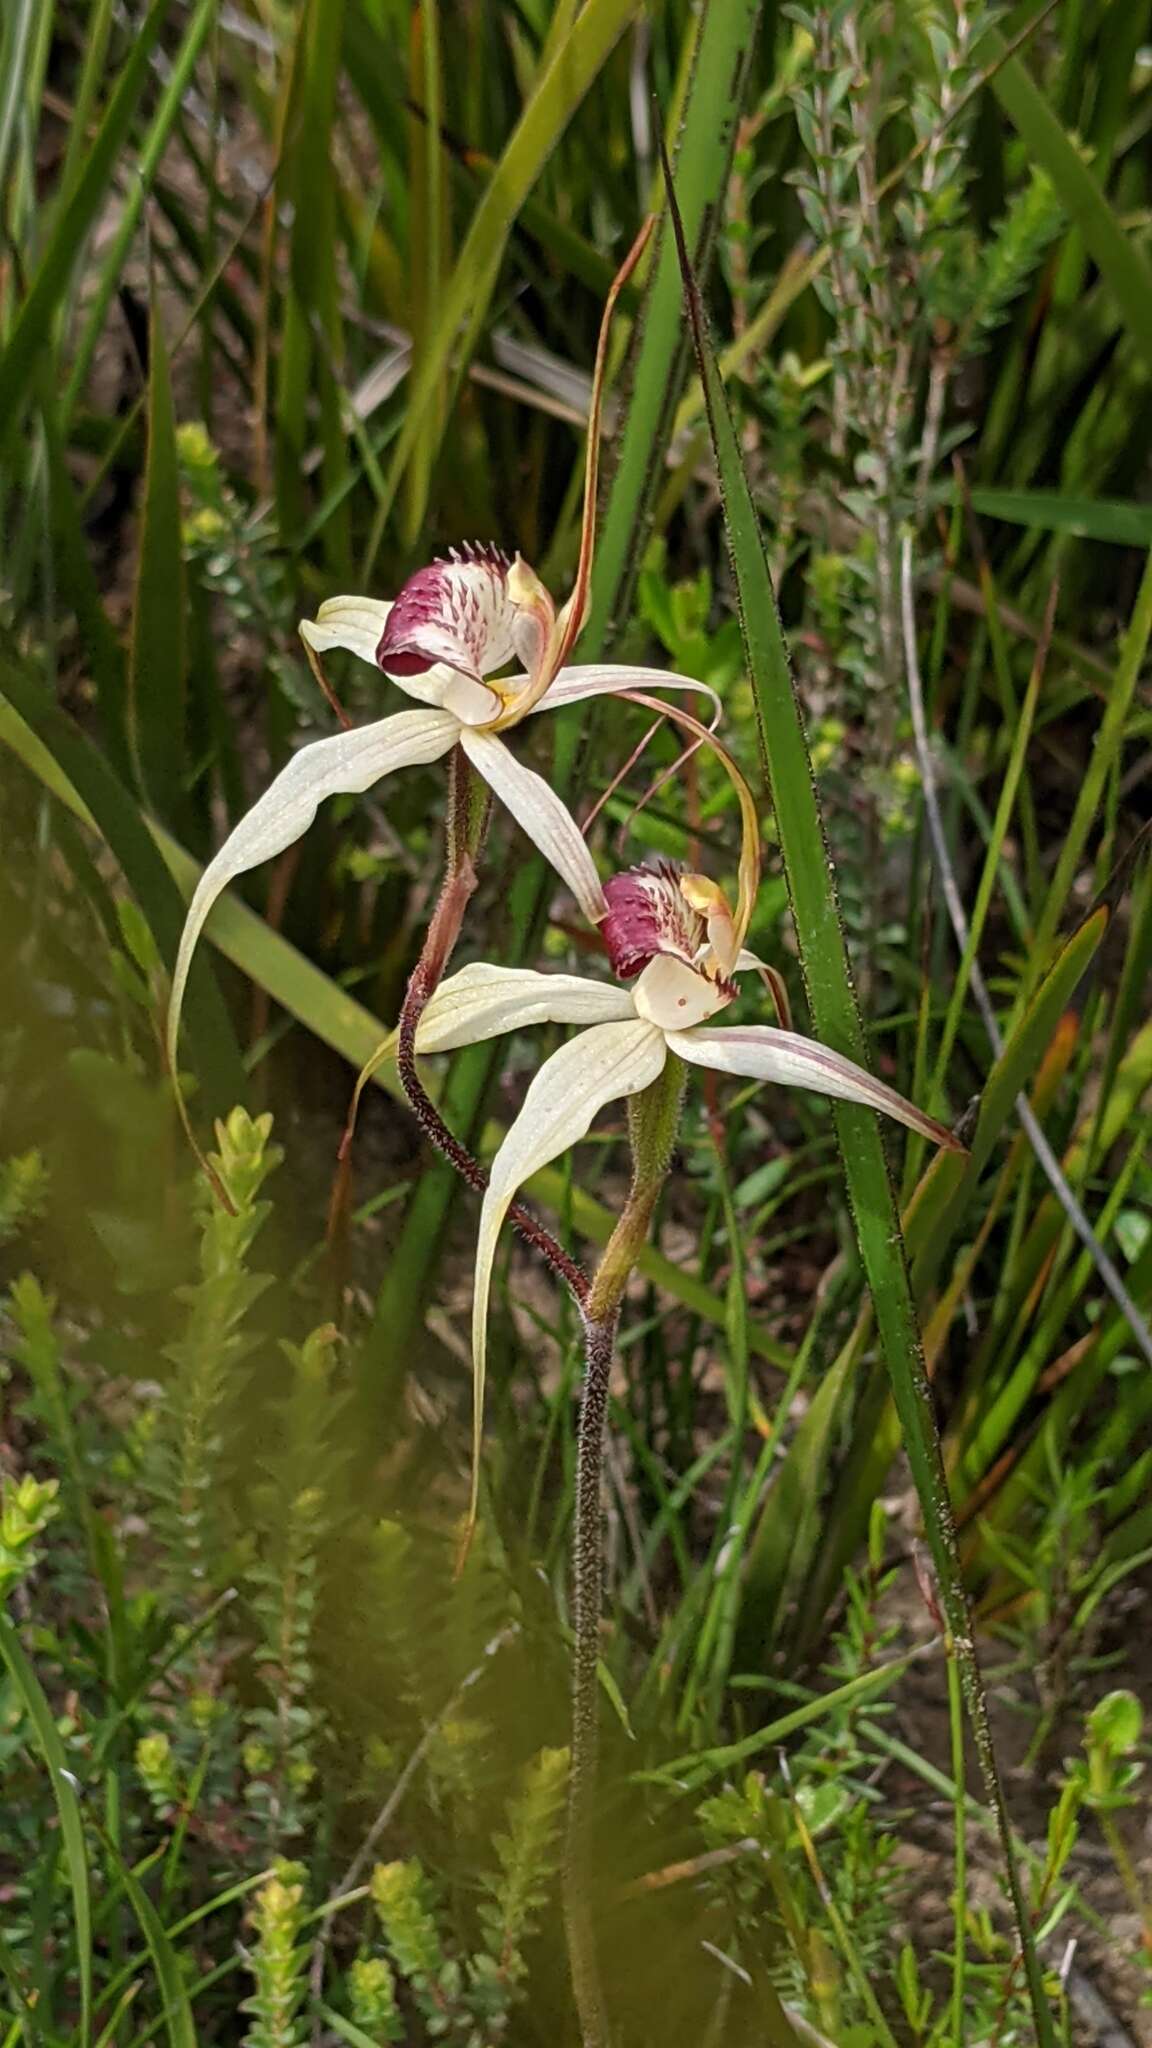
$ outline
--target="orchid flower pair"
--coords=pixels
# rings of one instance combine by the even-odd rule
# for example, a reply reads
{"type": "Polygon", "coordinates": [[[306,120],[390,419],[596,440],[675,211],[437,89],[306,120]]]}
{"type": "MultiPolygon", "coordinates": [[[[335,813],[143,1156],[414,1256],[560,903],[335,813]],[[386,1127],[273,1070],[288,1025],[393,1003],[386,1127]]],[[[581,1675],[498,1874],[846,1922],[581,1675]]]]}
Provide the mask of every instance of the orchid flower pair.
{"type": "Polygon", "coordinates": [[[948,1147],[957,1143],[945,1129],[852,1062],[789,1029],[761,1025],[711,1028],[711,1020],[737,997],[737,976],[755,969],[768,985],[781,1025],[789,1022],[781,978],[744,947],[759,877],[758,820],[747,784],[711,729],[658,692],[716,695],[691,678],[635,666],[568,664],[587,611],[592,559],[601,399],[611,307],[648,238],[644,230],[617,276],[600,330],[588,440],[582,537],[572,595],[559,610],[530,567],[491,548],[468,548],[413,574],[392,603],[361,597],[334,597],[299,629],[317,679],[333,704],[320,656],[342,648],[377,668],[418,704],[357,729],[346,729],[305,747],[291,759],[208,864],[191,900],[174,970],[167,1031],[168,1059],[175,1074],[183,995],[196,944],[221,891],[245,872],[285,851],[305,833],[325,797],[365,792],[391,772],[439,760],[456,747],[511,812],[603,935],[617,983],[474,963],[441,983],[423,1009],[415,1038],[418,1053],[444,1052],[534,1023],[578,1024],[588,1027],[544,1061],[494,1161],[479,1224],[472,1333],[475,1391],[472,1520],[475,1514],[486,1361],[487,1312],[498,1233],[524,1180],[586,1135],[599,1109],[649,1087],[673,1057],[747,1079],[780,1083],[866,1104],[948,1147]],[[501,736],[532,715],[613,694],[657,710],[715,749],[731,777],[743,819],[738,893],[734,911],[714,882],[666,863],[616,876],[603,885],[578,823],[551,785],[519,759],[501,736]]]}
{"type": "Polygon", "coordinates": [[[578,1024],[589,1027],[544,1061],[493,1163],[479,1227],[472,1332],[477,1452],[482,1428],[488,1300],[499,1231],[523,1181],[586,1135],[600,1108],[640,1092],[660,1075],[670,1055],[725,1073],[861,1102],[950,1147],[957,1143],[944,1128],[849,1060],[792,1030],[759,1025],[710,1029],[710,1020],[736,999],[738,975],[757,970],[768,983],[778,1017],[788,1022],[780,978],[744,946],[759,870],[755,808],[743,779],[708,731],[680,709],[672,714],[716,746],[734,778],[743,818],[739,898],[734,912],[715,883],[665,863],[616,876],[603,885],[577,822],[544,779],[516,759],[499,734],[526,716],[612,692],[652,705],[651,688],[700,691],[698,682],[661,671],[609,665],[561,667],[569,630],[530,570],[491,551],[472,550],[417,572],[392,605],[363,598],[333,599],[300,628],[311,655],[342,647],[377,665],[424,706],[311,744],[293,758],[209,863],[193,896],[177,958],[168,1023],[169,1058],[174,1070],[180,1009],[192,953],[214,902],[230,880],[295,843],[327,795],[364,790],[396,768],[437,760],[457,744],[549,860],[590,920],[600,926],[617,983],[475,963],[442,982],[423,1011],[415,1041],[419,1054],[441,1053],[535,1023],[578,1024]],[[525,669],[499,681],[499,672],[518,655],[525,669]]]}

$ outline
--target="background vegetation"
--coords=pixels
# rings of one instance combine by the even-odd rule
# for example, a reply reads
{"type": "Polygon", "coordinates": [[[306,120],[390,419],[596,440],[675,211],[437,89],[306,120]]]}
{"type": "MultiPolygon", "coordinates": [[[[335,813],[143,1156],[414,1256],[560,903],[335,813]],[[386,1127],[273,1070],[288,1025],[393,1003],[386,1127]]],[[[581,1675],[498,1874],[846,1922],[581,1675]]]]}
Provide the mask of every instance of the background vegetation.
{"type": "MultiPolygon", "coordinates": [[[[969,1131],[971,1164],[925,1178],[919,1142],[887,1138],[1052,2041],[1144,2041],[1152,1914],[1140,1704],[1152,1526],[1149,754],[1152,8],[1147,0],[812,0],[810,7],[630,0],[8,0],[0,27],[0,803],[3,1355],[0,1949],[5,2045],[569,2040],[573,2026],[555,1889],[565,1782],[567,1561],[578,1361],[569,1307],[511,1241],[494,1338],[482,1537],[462,1578],[451,1575],[468,1446],[467,1319],[475,1204],[421,1148],[385,1066],[360,1127],[351,1222],[326,1246],[326,1215],[351,1077],[394,1019],[438,879],[442,778],[430,769],[328,809],[304,843],[222,903],[188,997],[190,1113],[242,1200],[226,1215],[186,1151],[160,1049],[168,971],[195,872],[297,743],[331,728],[296,637],[297,620],[339,589],[388,594],[440,548],[479,539],[518,549],[561,594],[574,565],[591,357],[606,286],[659,186],[662,126],[737,433],[726,451],[731,561],[674,248],[665,232],[623,303],[592,615],[579,652],[666,661],[720,690],[729,741],[750,774],[767,740],[766,872],[751,943],[785,972],[801,1028],[852,1033],[836,933],[819,925],[824,859],[772,649],[755,527],[779,594],[872,1062],[908,1094],[969,1131]]],[[[874,1144],[806,1098],[718,1083],[697,1096],[628,1318],[613,1405],[599,1900],[604,1967],[619,2042],[1013,2043],[1037,2037],[1000,1852],[964,1728],[957,1657],[920,1539],[908,1299],[874,1144]]],[[[617,705],[539,724],[532,755],[586,817],[606,867],[655,852],[729,868],[739,827],[726,784],[703,759],[633,810],[677,742],[662,732],[623,788],[607,789],[646,721],[617,705]]],[[[498,820],[461,956],[579,964],[592,944],[521,839],[498,820]]],[[[627,1180],[622,1117],[533,1186],[571,1241],[604,1242],[627,1180]]],[[[528,1044],[456,1055],[438,1085],[448,1119],[487,1150],[523,1094],[528,1044]]],[[[363,667],[338,679],[356,718],[374,717],[385,687],[363,667]]]]}

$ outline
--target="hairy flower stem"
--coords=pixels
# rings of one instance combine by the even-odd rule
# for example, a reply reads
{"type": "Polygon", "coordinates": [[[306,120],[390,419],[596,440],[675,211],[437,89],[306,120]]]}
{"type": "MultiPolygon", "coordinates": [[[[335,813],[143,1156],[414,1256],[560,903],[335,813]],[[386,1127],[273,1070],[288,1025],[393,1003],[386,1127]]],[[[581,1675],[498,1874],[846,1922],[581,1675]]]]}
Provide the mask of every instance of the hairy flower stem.
{"type": "MultiPolygon", "coordinates": [[[[456,747],[450,757],[446,876],[420,955],[410,977],[398,1023],[396,1058],[399,1077],[410,1105],[426,1137],[474,1191],[483,1194],[488,1184],[488,1172],[450,1129],[422,1085],[416,1061],[416,1035],[423,1012],[442,979],[458,937],[464,913],[477,884],[474,862],[487,826],[488,802],[477,798],[477,788],[462,750],[456,747]]],[[[525,1206],[517,1202],[508,1211],[515,1226],[569,1290],[582,1309],[590,1286],[584,1270],[525,1206]]]]}
{"type": "Polygon", "coordinates": [[[585,1364],[577,1447],[572,1600],[572,1729],[565,1867],[565,1915],[571,1971],[584,2048],[605,2048],[608,2040],[591,1909],[594,1817],[599,1739],[599,1637],[603,1595],[603,1538],[602,1487],[609,1386],[620,1310],[627,1283],[648,1236],[653,1213],[671,1161],[683,1095],[684,1067],[671,1054],[662,1075],[628,1104],[634,1175],[629,1196],[582,1305],[585,1364]]]}

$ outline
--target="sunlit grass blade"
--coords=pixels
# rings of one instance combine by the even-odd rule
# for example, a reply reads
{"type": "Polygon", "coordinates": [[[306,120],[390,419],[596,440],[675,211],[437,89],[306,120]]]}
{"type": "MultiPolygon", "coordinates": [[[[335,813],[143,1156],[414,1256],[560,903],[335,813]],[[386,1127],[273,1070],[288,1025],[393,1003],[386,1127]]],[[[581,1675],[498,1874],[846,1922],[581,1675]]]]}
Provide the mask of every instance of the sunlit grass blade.
{"type": "Polygon", "coordinates": [[[37,0],[14,0],[0,25],[0,194],[4,191],[18,125],[22,100],[29,91],[28,65],[34,44],[34,30],[37,14],[37,0]]]}
{"type": "Polygon", "coordinates": [[[22,1704],[50,1778],[59,1820],[72,1899],[81,2000],[80,2036],[82,2047],[90,2040],[92,2004],[92,1916],[88,1860],[77,1791],[53,1714],[39,1681],[8,1618],[0,1612],[0,1653],[18,1699],[22,1704]]]}
{"type": "MultiPolygon", "coordinates": [[[[678,217],[670,169],[666,169],[690,318],[707,404],[766,774],[769,782],[815,1035],[860,1064],[866,1064],[864,1035],[855,1000],[801,714],[765,553],[762,533],[678,217]]],[[[875,1310],[892,1392],[933,1558],[948,1626],[962,1662],[967,1700],[990,1802],[995,1811],[1037,2033],[1045,2048],[1054,2048],[1054,2032],[1011,1837],[1009,1819],[994,1753],[957,1550],[955,1526],[903,1250],[898,1211],[876,1119],[853,1105],[837,1105],[835,1115],[856,1235],[875,1310]]]]}
{"type": "MultiPolygon", "coordinates": [[[[458,372],[467,353],[467,342],[459,349],[461,335],[476,336],[483,322],[511,225],[546,160],[638,6],[640,0],[587,0],[560,52],[536,84],[475,213],[450,278],[446,281],[439,311],[422,360],[412,380],[403,426],[387,476],[388,500],[392,502],[419,438],[427,436],[427,415],[434,406],[440,382],[456,355],[458,372]]],[[[424,509],[415,490],[406,509],[410,536],[424,509]]]]}
{"type": "Polygon", "coordinates": [[[154,288],[149,323],[149,388],[147,453],[128,675],[128,728],[137,778],[161,817],[172,820],[178,812],[185,769],[186,668],[185,637],[185,582],[182,545],[179,470],[168,353],[154,288]]]}

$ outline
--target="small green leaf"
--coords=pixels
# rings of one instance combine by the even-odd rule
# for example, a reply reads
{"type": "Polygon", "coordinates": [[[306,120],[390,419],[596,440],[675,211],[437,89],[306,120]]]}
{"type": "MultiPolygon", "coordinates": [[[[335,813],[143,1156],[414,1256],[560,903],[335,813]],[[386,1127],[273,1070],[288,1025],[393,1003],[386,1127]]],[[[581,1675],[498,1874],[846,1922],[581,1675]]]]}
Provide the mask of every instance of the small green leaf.
{"type": "Polygon", "coordinates": [[[1107,1694],[1089,1714],[1086,1739],[1091,1746],[1101,1748],[1114,1757],[1129,1755],[1140,1743],[1143,1726],[1143,1709],[1137,1696],[1129,1690],[1117,1689],[1107,1694]]]}

